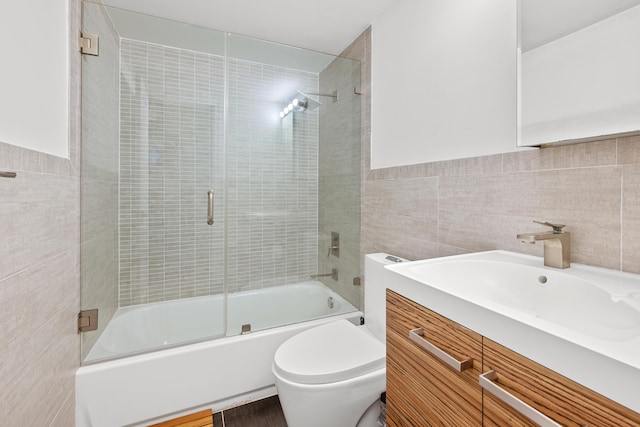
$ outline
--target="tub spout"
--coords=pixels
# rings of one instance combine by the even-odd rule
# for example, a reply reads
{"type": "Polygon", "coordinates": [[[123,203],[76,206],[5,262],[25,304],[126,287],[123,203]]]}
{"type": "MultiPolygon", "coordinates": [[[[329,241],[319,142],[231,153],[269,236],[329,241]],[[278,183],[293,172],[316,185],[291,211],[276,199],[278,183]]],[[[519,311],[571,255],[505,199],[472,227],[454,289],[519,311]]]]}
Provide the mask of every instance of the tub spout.
{"type": "Polygon", "coordinates": [[[331,272],[332,273],[322,274],[318,274],[309,276],[312,278],[327,277],[331,277],[334,281],[338,281],[338,272],[336,268],[333,268],[331,272]]]}

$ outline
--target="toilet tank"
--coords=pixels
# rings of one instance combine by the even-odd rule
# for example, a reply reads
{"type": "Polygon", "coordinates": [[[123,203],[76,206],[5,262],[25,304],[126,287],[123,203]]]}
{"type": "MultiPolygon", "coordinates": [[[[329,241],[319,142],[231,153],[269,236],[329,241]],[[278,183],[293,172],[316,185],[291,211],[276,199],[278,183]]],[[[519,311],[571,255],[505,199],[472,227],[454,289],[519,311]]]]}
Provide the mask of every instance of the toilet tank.
{"type": "Polygon", "coordinates": [[[386,304],[386,289],[390,272],[383,267],[386,265],[400,263],[408,260],[385,253],[374,253],[365,256],[364,297],[364,311],[365,325],[370,332],[384,343],[385,341],[386,316],[385,312],[386,304]]]}

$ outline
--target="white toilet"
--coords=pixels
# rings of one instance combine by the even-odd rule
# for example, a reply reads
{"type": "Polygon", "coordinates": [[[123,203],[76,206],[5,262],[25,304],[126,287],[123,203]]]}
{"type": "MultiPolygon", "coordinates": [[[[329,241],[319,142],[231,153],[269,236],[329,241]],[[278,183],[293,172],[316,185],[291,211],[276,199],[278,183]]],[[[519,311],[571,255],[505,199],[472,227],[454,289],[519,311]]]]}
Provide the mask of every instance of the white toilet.
{"type": "Polygon", "coordinates": [[[288,427],[377,427],[378,400],[386,385],[385,350],[385,275],[389,273],[384,269],[384,265],[405,261],[387,254],[372,254],[365,257],[365,305],[364,309],[365,325],[356,326],[346,320],[335,321],[308,330],[294,336],[283,343],[275,353],[273,367],[279,397],[288,427]]]}

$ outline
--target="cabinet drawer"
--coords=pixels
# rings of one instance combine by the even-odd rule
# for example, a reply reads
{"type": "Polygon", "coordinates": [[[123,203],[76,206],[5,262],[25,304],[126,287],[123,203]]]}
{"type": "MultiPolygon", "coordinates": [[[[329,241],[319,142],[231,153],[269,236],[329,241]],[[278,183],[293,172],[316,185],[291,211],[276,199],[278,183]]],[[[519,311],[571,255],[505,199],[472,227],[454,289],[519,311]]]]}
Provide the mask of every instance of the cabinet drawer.
{"type": "Polygon", "coordinates": [[[387,297],[387,416],[389,426],[424,426],[428,425],[451,426],[480,426],[482,422],[482,390],[478,382],[482,366],[482,340],[481,336],[427,309],[416,303],[388,290],[387,297]],[[434,346],[458,361],[472,359],[461,373],[423,348],[423,340],[427,340],[434,346]],[[409,332],[422,327],[422,337],[409,338],[409,332]]]}
{"type": "MultiPolygon", "coordinates": [[[[483,341],[484,372],[495,371],[496,377],[494,384],[559,424],[565,426],[592,426],[605,427],[640,426],[640,414],[616,403],[571,380],[532,361],[485,337],[483,341]]],[[[536,426],[539,425],[524,417],[485,390],[484,395],[484,426],[536,426]]]]}

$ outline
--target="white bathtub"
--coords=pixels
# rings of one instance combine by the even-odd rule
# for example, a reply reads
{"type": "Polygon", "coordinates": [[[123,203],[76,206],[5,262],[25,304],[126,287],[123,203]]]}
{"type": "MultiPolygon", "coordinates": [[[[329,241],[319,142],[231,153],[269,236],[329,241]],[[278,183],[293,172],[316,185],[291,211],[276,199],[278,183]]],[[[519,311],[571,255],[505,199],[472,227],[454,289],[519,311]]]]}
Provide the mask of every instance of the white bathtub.
{"type": "MultiPolygon", "coordinates": [[[[229,294],[229,335],[237,335],[93,364],[81,367],[76,373],[76,427],[104,427],[145,425],[210,407],[215,411],[275,394],[271,365],[275,351],[280,344],[293,335],[314,326],[341,318],[348,318],[357,323],[361,313],[341,297],[318,282],[307,282],[299,284],[275,287],[262,290],[229,294]],[[238,336],[242,324],[250,323],[254,332],[238,336]],[[333,301],[333,308],[326,302],[330,296],[333,301]]],[[[125,353],[138,352],[150,347],[174,345],[179,342],[223,335],[222,299],[219,295],[123,308],[118,311],[88,356],[93,360],[125,353]]]]}

